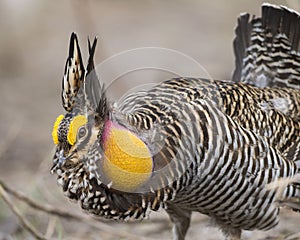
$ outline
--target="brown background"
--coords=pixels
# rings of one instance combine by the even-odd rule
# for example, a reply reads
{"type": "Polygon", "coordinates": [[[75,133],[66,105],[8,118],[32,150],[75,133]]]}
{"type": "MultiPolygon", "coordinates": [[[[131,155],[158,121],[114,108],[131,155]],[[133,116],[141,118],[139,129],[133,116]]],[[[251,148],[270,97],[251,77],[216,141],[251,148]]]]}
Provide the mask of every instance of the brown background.
{"type": "MultiPolygon", "coordinates": [[[[229,79],[234,65],[232,45],[237,16],[242,12],[249,12],[259,16],[261,1],[243,1],[239,0],[221,1],[172,0],[156,1],[121,0],[113,1],[85,1],[81,0],[55,1],[27,0],[29,1],[3,0],[0,4],[0,111],[0,178],[12,187],[21,191],[32,198],[44,204],[48,203],[56,207],[68,209],[77,213],[81,212],[79,206],[68,201],[57,186],[55,177],[49,174],[53,151],[51,136],[52,125],[56,117],[63,112],[60,99],[60,89],[65,60],[67,56],[69,36],[72,31],[76,31],[79,36],[84,58],[86,60],[86,36],[98,35],[100,39],[96,55],[96,63],[124,50],[140,47],[151,46],[175,49],[190,56],[202,64],[215,79],[229,79]]],[[[142,236],[151,239],[171,239],[171,226],[164,212],[150,214],[150,220],[132,224],[121,224],[109,222],[115,231],[100,231],[80,223],[56,218],[30,210],[23,204],[15,202],[25,216],[43,233],[49,228],[49,222],[55,226],[53,238],[72,239],[119,239],[118,232],[124,232],[122,239],[130,237],[125,233],[135,234],[137,239],[142,236]]],[[[244,232],[244,239],[282,239],[290,233],[299,231],[300,216],[290,212],[283,211],[281,224],[277,228],[267,232],[244,232]]],[[[15,218],[0,198],[0,239],[10,236],[14,239],[32,239],[32,237],[20,229],[15,218]]],[[[194,213],[192,226],[188,233],[187,239],[222,239],[220,232],[211,226],[208,217],[194,213]]],[[[298,0],[292,1],[269,1],[274,3],[286,5],[300,11],[300,5],[298,0]]],[[[164,80],[159,74],[154,75],[153,81],[164,80]]]]}

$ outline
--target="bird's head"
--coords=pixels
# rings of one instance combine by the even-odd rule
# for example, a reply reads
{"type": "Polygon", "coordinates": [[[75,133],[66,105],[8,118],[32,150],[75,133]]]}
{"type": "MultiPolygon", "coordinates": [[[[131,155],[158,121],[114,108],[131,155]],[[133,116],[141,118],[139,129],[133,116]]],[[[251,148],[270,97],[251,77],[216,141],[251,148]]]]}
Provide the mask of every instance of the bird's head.
{"type": "Polygon", "coordinates": [[[87,154],[90,147],[96,140],[99,134],[101,134],[108,112],[106,97],[103,88],[100,84],[94,69],[93,57],[96,47],[97,39],[94,40],[93,45],[89,44],[89,56],[87,69],[84,67],[76,34],[72,33],[70,41],[69,54],[65,67],[64,77],[62,83],[62,104],[67,113],[64,115],[59,115],[54,124],[52,134],[53,141],[56,146],[56,151],[54,157],[54,166],[65,167],[74,165],[82,162],[87,154]]]}
{"type": "Polygon", "coordinates": [[[96,37],[92,45],[89,43],[89,57],[86,69],[84,67],[78,42],[77,35],[73,33],[70,40],[69,56],[66,63],[62,86],[62,104],[67,113],[63,115],[58,116],[54,124],[52,134],[53,141],[56,147],[52,172],[70,171],[76,168],[78,172],[79,165],[88,174],[90,178],[96,177],[98,180],[107,184],[111,183],[113,187],[120,190],[131,191],[150,177],[153,167],[152,157],[149,149],[145,142],[140,139],[137,135],[116,121],[111,116],[111,111],[104,90],[104,86],[100,84],[99,80],[95,72],[93,59],[97,41],[96,37]]]}

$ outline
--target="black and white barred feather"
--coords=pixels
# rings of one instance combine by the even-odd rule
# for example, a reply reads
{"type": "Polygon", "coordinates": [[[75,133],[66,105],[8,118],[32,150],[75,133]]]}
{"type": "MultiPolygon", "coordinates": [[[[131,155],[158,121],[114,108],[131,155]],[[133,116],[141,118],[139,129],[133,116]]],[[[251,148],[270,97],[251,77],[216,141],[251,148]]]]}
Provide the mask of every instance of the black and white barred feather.
{"type": "MultiPolygon", "coordinates": [[[[196,211],[211,216],[226,235],[234,239],[239,239],[243,229],[270,229],[278,223],[280,206],[285,206],[300,212],[300,90],[300,67],[299,50],[300,28],[299,14],[286,8],[265,4],[262,7],[262,17],[250,19],[249,14],[244,14],[239,18],[234,47],[236,58],[236,68],[232,78],[233,82],[223,81],[211,81],[195,78],[176,78],[165,81],[147,91],[133,93],[118,104],[110,104],[104,95],[102,86],[91,102],[98,98],[99,104],[96,111],[100,119],[107,117],[128,129],[145,142],[153,155],[153,174],[146,184],[143,192],[130,193],[119,191],[103,183],[97,175],[96,168],[101,156],[100,139],[90,146],[87,157],[63,166],[58,165],[59,150],[55,155],[53,170],[58,176],[58,181],[69,198],[80,201],[82,208],[93,214],[108,218],[124,220],[145,218],[150,211],[165,208],[174,224],[174,239],[184,239],[190,223],[191,212],[196,211]]],[[[63,85],[68,90],[70,86],[67,81],[69,74],[67,70],[63,85]]],[[[98,88],[90,82],[88,89],[93,93],[98,88]]],[[[72,62],[68,60],[66,69],[72,69],[82,65],[70,66],[72,62]]],[[[90,55],[94,55],[95,45],[89,47],[90,55]]],[[[68,112],[69,106],[66,100],[63,104],[68,112]]],[[[93,65],[89,64],[88,71],[93,71],[93,65]]],[[[77,37],[72,35],[77,45],[77,37]]]]}
{"type": "Polygon", "coordinates": [[[282,6],[277,6],[269,4],[262,4],[262,16],[258,18],[253,17],[250,21],[250,16],[248,13],[240,16],[238,20],[238,25],[236,29],[236,37],[234,41],[234,49],[236,60],[236,67],[233,74],[232,80],[236,82],[244,82],[259,87],[290,87],[299,89],[300,67],[300,56],[299,52],[300,46],[300,17],[298,13],[292,10],[282,6]]]}

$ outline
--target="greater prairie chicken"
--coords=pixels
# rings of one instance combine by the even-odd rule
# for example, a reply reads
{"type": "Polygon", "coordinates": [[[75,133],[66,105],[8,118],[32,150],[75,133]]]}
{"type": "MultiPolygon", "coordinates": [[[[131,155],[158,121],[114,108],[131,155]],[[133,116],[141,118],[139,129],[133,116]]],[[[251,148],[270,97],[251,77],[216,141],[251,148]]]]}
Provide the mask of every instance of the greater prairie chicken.
{"type": "Polygon", "coordinates": [[[62,103],[67,113],[59,116],[55,122],[52,135],[56,147],[52,172],[57,174],[59,183],[68,197],[79,201],[82,208],[93,214],[113,219],[123,220],[144,218],[150,210],[165,209],[174,225],[174,239],[184,239],[190,223],[191,213],[195,211],[209,215],[229,239],[240,239],[241,230],[270,229],[278,223],[280,206],[285,206],[296,211],[300,211],[300,182],[299,178],[300,160],[300,59],[299,47],[300,39],[300,19],[299,14],[287,8],[264,4],[262,8],[262,17],[250,19],[249,13],[239,16],[234,45],[236,67],[231,81],[211,81],[203,79],[178,77],[162,82],[149,90],[132,93],[119,104],[113,104],[107,100],[104,87],[99,81],[94,69],[93,60],[97,39],[89,47],[88,67],[84,67],[76,34],[71,35],[69,54],[66,64],[62,85],[62,103]]]}

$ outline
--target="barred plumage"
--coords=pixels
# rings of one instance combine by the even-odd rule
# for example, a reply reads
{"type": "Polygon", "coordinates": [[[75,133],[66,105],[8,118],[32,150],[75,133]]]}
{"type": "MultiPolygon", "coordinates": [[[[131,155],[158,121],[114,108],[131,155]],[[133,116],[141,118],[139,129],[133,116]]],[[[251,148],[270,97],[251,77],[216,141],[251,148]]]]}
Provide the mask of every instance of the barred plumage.
{"type": "Polygon", "coordinates": [[[299,14],[282,7],[264,4],[262,18],[254,18],[249,23],[249,15],[242,15],[239,19],[235,43],[236,67],[232,81],[212,81],[194,78],[176,78],[165,81],[149,90],[137,92],[128,96],[119,105],[109,103],[94,71],[93,57],[96,45],[96,39],[92,47],[89,43],[89,57],[87,71],[83,67],[77,38],[75,34],[71,36],[69,57],[66,66],[63,82],[63,105],[67,113],[64,118],[58,118],[52,134],[59,137],[52,170],[58,175],[58,181],[69,198],[80,201],[82,208],[94,214],[113,219],[140,219],[146,217],[149,211],[165,208],[174,224],[174,239],[184,239],[190,223],[191,212],[196,211],[211,216],[226,235],[233,239],[239,239],[242,229],[250,230],[257,229],[265,230],[274,227],[279,221],[279,207],[286,206],[300,212],[300,182],[299,178],[300,160],[300,109],[299,42],[299,14]],[[132,156],[131,138],[138,143],[134,148],[141,147],[139,153],[151,154],[151,172],[144,170],[138,172],[136,168],[142,158],[148,159],[148,154],[142,157],[132,156]],[[119,144],[128,143],[127,155],[117,151],[115,140],[120,140],[119,144]],[[113,162],[121,171],[110,168],[109,162],[113,162]],[[76,143],[70,142],[70,134],[76,136],[76,143]],[[70,74],[70,72],[85,73],[83,81],[80,74],[70,74]],[[70,91],[70,86],[81,88],[70,91]],[[121,137],[124,131],[127,135],[125,139],[121,137]],[[129,170],[124,172],[123,164],[129,170]],[[292,26],[286,31],[287,24],[292,26]],[[124,159],[117,158],[122,154],[124,159]]]}
{"type": "Polygon", "coordinates": [[[234,48],[236,59],[236,68],[233,75],[233,80],[237,82],[241,81],[250,84],[260,87],[273,86],[290,87],[299,89],[300,65],[300,57],[299,53],[300,47],[299,41],[300,35],[300,18],[298,13],[285,7],[281,6],[280,7],[268,4],[262,5],[262,17],[249,21],[249,14],[244,14],[240,16],[236,30],[237,37],[234,42],[234,48]]]}

